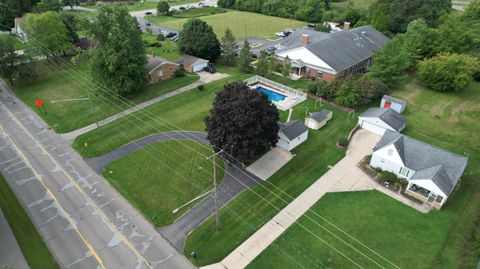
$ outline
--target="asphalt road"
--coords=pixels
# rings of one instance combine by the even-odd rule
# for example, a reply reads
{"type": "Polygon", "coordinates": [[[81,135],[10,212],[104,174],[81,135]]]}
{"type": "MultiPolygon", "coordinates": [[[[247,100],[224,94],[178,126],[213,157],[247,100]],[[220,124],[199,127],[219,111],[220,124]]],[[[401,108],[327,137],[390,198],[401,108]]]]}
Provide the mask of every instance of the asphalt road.
{"type": "Polygon", "coordinates": [[[51,131],[41,119],[7,90],[4,84],[0,80],[0,169],[42,236],[54,256],[62,268],[110,268],[114,269],[129,268],[194,268],[192,264],[167,241],[120,195],[100,176],[92,170],[62,137],[51,131]]]}
{"type": "MultiPolygon", "coordinates": [[[[211,194],[177,219],[169,226],[157,228],[158,230],[179,252],[183,253],[186,238],[191,232],[212,215],[215,211],[213,194],[211,194]]],[[[142,148],[158,142],[170,140],[190,140],[208,144],[205,133],[193,132],[168,132],[166,133],[161,133],[148,136],[125,145],[111,152],[104,155],[86,160],[87,164],[100,174],[108,164],[142,148]]],[[[228,165],[226,161],[224,177],[218,186],[217,193],[219,207],[222,207],[247,188],[256,186],[263,181],[245,170],[242,165],[228,165]]]]}

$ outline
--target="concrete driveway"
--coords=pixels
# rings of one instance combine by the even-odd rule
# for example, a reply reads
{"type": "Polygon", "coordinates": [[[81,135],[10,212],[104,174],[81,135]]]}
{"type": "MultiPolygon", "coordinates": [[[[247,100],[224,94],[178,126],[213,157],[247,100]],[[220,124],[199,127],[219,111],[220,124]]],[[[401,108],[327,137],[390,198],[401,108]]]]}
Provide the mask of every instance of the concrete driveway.
{"type": "Polygon", "coordinates": [[[288,151],[279,147],[275,147],[268,152],[260,158],[247,168],[247,170],[258,177],[263,180],[267,180],[271,176],[280,169],[293,158],[293,155],[288,151]]]}
{"type": "Polygon", "coordinates": [[[369,189],[373,189],[375,185],[371,185],[367,182],[372,180],[356,166],[362,159],[373,152],[373,148],[380,139],[380,136],[365,130],[361,129],[356,132],[351,141],[345,157],[334,166],[280,212],[237,248],[218,264],[204,267],[205,268],[219,268],[219,266],[230,269],[237,269],[244,268],[259,255],[305,213],[325,194],[329,192],[344,191],[352,191],[369,189]]]}
{"type": "Polygon", "coordinates": [[[203,71],[196,74],[200,75],[198,76],[200,77],[199,81],[205,84],[222,79],[227,77],[230,75],[223,73],[218,73],[218,72],[213,74],[203,71]]]}

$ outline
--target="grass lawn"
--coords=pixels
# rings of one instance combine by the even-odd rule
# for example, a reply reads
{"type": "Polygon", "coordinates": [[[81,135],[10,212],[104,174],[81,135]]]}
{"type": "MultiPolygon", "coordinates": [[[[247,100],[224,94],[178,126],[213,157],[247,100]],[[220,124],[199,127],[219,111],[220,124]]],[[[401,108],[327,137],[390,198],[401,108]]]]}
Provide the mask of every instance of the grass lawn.
{"type": "Polygon", "coordinates": [[[203,7],[193,8],[182,10],[179,11],[173,14],[173,17],[180,18],[189,18],[205,16],[210,15],[227,12],[227,10],[223,8],[205,6],[203,7]]]}
{"type": "MultiPolygon", "coordinates": [[[[154,2],[144,1],[143,2],[123,3],[102,2],[106,5],[118,4],[126,7],[130,11],[138,11],[145,10],[156,9],[158,2],[154,2]]],[[[169,2],[170,6],[176,5],[180,5],[199,2],[201,0],[170,0],[169,2]]],[[[82,7],[89,8],[98,8],[98,6],[94,5],[82,5],[82,7]]]]}
{"type": "MultiPolygon", "coordinates": [[[[221,219],[222,227],[220,232],[215,232],[213,223],[214,219],[210,218],[190,235],[187,240],[185,252],[186,256],[193,251],[197,252],[198,256],[196,260],[191,260],[198,266],[218,262],[246,239],[278,212],[273,206],[261,199],[251,191],[245,191],[237,198],[228,204],[221,212],[221,219]],[[236,213],[241,219],[240,221],[231,211],[236,213]]],[[[275,174],[268,181],[293,197],[296,197],[320,177],[328,170],[328,165],[333,165],[345,156],[345,151],[337,148],[335,144],[338,139],[345,136],[356,124],[355,120],[347,121],[347,114],[333,108],[328,108],[334,111],[332,120],[328,122],[326,126],[318,131],[309,131],[309,139],[292,151],[297,155],[290,162],[275,174]]],[[[284,208],[287,204],[279,198],[288,201],[292,200],[269,184],[264,184],[254,189],[257,193],[279,208],[284,208]],[[280,197],[274,196],[271,191],[280,197]]],[[[291,119],[303,120],[305,116],[305,107],[309,107],[309,111],[320,111],[319,105],[315,110],[315,101],[310,99],[296,106],[291,119]]],[[[281,121],[286,121],[287,113],[281,112],[281,121]]]]}
{"type": "MultiPolygon", "coordinates": [[[[364,10],[366,10],[376,1],[374,0],[355,0],[350,2],[354,3],[353,4],[353,7],[356,8],[364,10]]],[[[346,8],[348,5],[350,1],[344,1],[340,2],[333,2],[329,3],[334,7],[341,8],[346,8]]]]}
{"type": "MultiPolygon", "coordinates": [[[[45,61],[36,63],[36,68],[38,75],[38,79],[34,81],[17,81],[13,88],[16,95],[20,98],[35,111],[39,112],[35,106],[35,100],[40,99],[44,101],[48,114],[39,113],[44,120],[58,132],[62,133],[71,131],[87,125],[93,123],[94,120],[90,110],[88,101],[76,101],[53,103],[50,101],[86,97],[86,90],[91,88],[92,84],[84,81],[86,80],[77,74],[81,73],[90,80],[88,64],[82,64],[66,68],[61,68],[45,61]],[[72,73],[74,69],[79,73],[72,73]]],[[[197,81],[199,77],[196,75],[188,75],[184,77],[167,80],[154,85],[149,85],[146,89],[134,96],[128,99],[137,104],[169,92],[197,81]]],[[[94,96],[93,100],[98,119],[102,119],[119,112],[126,107],[115,107],[103,98],[94,96]]]]}
{"type": "Polygon", "coordinates": [[[0,175],[0,207],[4,214],[13,232],[30,268],[53,269],[60,268],[46,246],[42,238],[37,231],[35,227],[14,194],[1,174],[0,175]]]}
{"type": "MultiPolygon", "coordinates": [[[[478,179],[480,175],[480,142],[475,134],[480,128],[480,83],[473,83],[470,88],[458,93],[440,93],[428,90],[418,85],[413,76],[407,78],[403,86],[391,95],[407,100],[407,109],[404,114],[408,122],[405,134],[461,154],[467,152],[470,157],[468,166],[458,190],[452,195],[444,208],[440,211],[433,211],[428,214],[422,214],[377,192],[341,193],[329,194],[323,197],[312,209],[402,268],[475,268],[480,252],[478,237],[480,233],[480,225],[473,223],[480,220],[480,183],[478,179]]],[[[296,268],[300,266],[291,260],[297,260],[304,268],[322,267],[341,268],[353,267],[353,264],[335,253],[327,246],[297,225],[293,225],[288,231],[256,259],[248,268],[263,268],[267,265],[277,268],[296,268]],[[280,249],[290,254],[292,259],[285,256],[280,249]]],[[[327,234],[304,215],[299,221],[366,269],[375,265],[327,234]]],[[[384,267],[390,267],[386,262],[356,243],[341,236],[348,242],[367,254],[384,267]]],[[[333,229],[309,212],[309,216],[333,229]]]]}
{"type": "MultiPolygon", "coordinates": [[[[147,45],[146,49],[146,53],[172,61],[173,61],[177,60],[180,56],[180,52],[177,43],[171,40],[167,39],[163,40],[165,41],[160,41],[161,47],[157,47],[149,46],[147,45]]],[[[149,33],[142,33],[142,37],[144,41],[148,42],[149,44],[159,42],[156,40],[156,36],[148,34],[149,33]]]]}
{"type": "MultiPolygon", "coordinates": [[[[24,49],[24,45],[23,43],[18,37],[14,36],[14,40],[13,45],[15,51],[24,49]]],[[[3,38],[8,36],[11,34],[5,33],[1,33],[0,36],[0,38],[3,38]]]]}
{"type": "MultiPolygon", "coordinates": [[[[289,28],[296,28],[306,26],[307,23],[295,20],[282,18],[247,12],[237,11],[228,11],[230,12],[200,17],[211,26],[219,38],[223,36],[227,28],[230,28],[237,40],[243,39],[247,36],[250,37],[275,38],[274,33],[289,28]]],[[[154,16],[149,16],[149,20],[153,23],[162,26],[175,29],[180,30],[187,19],[183,19],[168,17],[163,17],[157,18],[154,16]]]]}
{"type": "Polygon", "coordinates": [[[241,75],[236,72],[234,68],[223,68],[219,67],[216,71],[224,73],[227,72],[231,74],[230,77],[205,85],[204,91],[192,90],[148,107],[138,112],[115,121],[102,127],[101,132],[93,131],[77,137],[72,146],[82,155],[88,157],[98,156],[109,152],[135,139],[138,139],[160,131],[169,131],[177,129],[171,126],[165,126],[164,122],[160,120],[152,118],[152,115],[158,115],[169,122],[174,124],[184,130],[195,131],[204,131],[205,127],[203,121],[204,117],[208,115],[215,93],[222,88],[226,82],[246,79],[252,75],[241,75]],[[128,130],[129,137],[125,137],[119,130],[128,130]],[[87,149],[83,146],[85,142],[89,145],[87,149]]]}
{"type": "MultiPolygon", "coordinates": [[[[166,141],[154,144],[126,156],[110,164],[104,171],[104,175],[112,185],[156,227],[164,226],[173,222],[175,218],[179,217],[196,203],[192,203],[173,215],[172,210],[184,204],[213,187],[212,170],[212,163],[197,153],[185,147],[191,147],[203,155],[211,155],[211,150],[208,146],[192,141],[166,141]],[[153,153],[157,158],[152,157],[153,153]]],[[[217,169],[218,180],[223,178],[223,169],[217,169]]],[[[217,157],[217,163],[223,165],[221,159],[217,157]]]]}

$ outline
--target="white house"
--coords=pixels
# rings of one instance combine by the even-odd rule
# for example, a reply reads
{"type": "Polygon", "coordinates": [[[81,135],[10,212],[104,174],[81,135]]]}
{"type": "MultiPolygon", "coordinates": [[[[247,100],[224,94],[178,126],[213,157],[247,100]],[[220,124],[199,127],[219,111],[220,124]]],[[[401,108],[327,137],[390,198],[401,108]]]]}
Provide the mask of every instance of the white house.
{"type": "Polygon", "coordinates": [[[406,104],[406,102],[402,100],[388,95],[384,95],[381,101],[380,107],[383,108],[390,108],[401,114],[405,110],[406,104]]]}
{"type": "Polygon", "coordinates": [[[316,130],[318,130],[326,124],[332,117],[332,111],[324,109],[319,112],[317,112],[309,113],[309,116],[305,118],[305,125],[309,128],[316,130]]]}
{"type": "Polygon", "coordinates": [[[405,193],[410,195],[435,207],[439,208],[443,206],[464,172],[468,161],[467,157],[461,156],[436,147],[396,132],[386,130],[381,139],[375,147],[370,163],[371,166],[394,173],[399,177],[407,179],[408,183],[405,193]]]}
{"type": "Polygon", "coordinates": [[[284,124],[279,122],[279,132],[278,134],[279,138],[277,144],[277,146],[289,151],[293,150],[296,147],[308,139],[308,127],[304,125],[301,121],[297,120],[293,120],[288,122],[284,124]]]}
{"type": "Polygon", "coordinates": [[[361,128],[368,130],[379,135],[383,135],[386,130],[401,132],[406,126],[406,121],[404,117],[393,109],[385,108],[370,108],[358,117],[359,118],[358,123],[361,128]]]}

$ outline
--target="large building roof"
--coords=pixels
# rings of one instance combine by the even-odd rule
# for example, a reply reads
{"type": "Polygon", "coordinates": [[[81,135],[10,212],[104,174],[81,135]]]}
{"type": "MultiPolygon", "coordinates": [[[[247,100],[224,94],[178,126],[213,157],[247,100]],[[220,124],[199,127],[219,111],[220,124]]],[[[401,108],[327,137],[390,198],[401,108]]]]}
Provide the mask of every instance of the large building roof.
{"type": "Polygon", "coordinates": [[[445,150],[393,131],[387,130],[374,149],[378,150],[393,143],[406,167],[416,171],[410,180],[432,180],[447,196],[451,192],[463,173],[466,167],[468,161],[467,157],[455,154],[445,150]]]}
{"type": "MultiPolygon", "coordinates": [[[[305,29],[298,29],[290,36],[280,43],[280,48],[276,53],[283,53],[296,48],[302,47],[302,35],[307,34],[309,37],[309,44],[304,47],[331,67],[337,72],[341,72],[373,56],[373,52],[381,48],[390,39],[371,26],[367,25],[345,31],[330,33],[326,33],[305,29]]],[[[307,62],[308,59],[301,59],[307,62]]]]}
{"type": "Polygon", "coordinates": [[[305,132],[308,131],[308,127],[302,122],[298,120],[293,120],[283,124],[284,123],[279,123],[279,132],[283,133],[289,140],[292,140],[296,138],[305,132]]]}
{"type": "Polygon", "coordinates": [[[405,127],[406,123],[406,121],[404,117],[393,109],[385,108],[377,108],[374,107],[370,108],[359,116],[360,117],[375,117],[379,118],[394,129],[398,131],[400,131],[405,127]]]}

